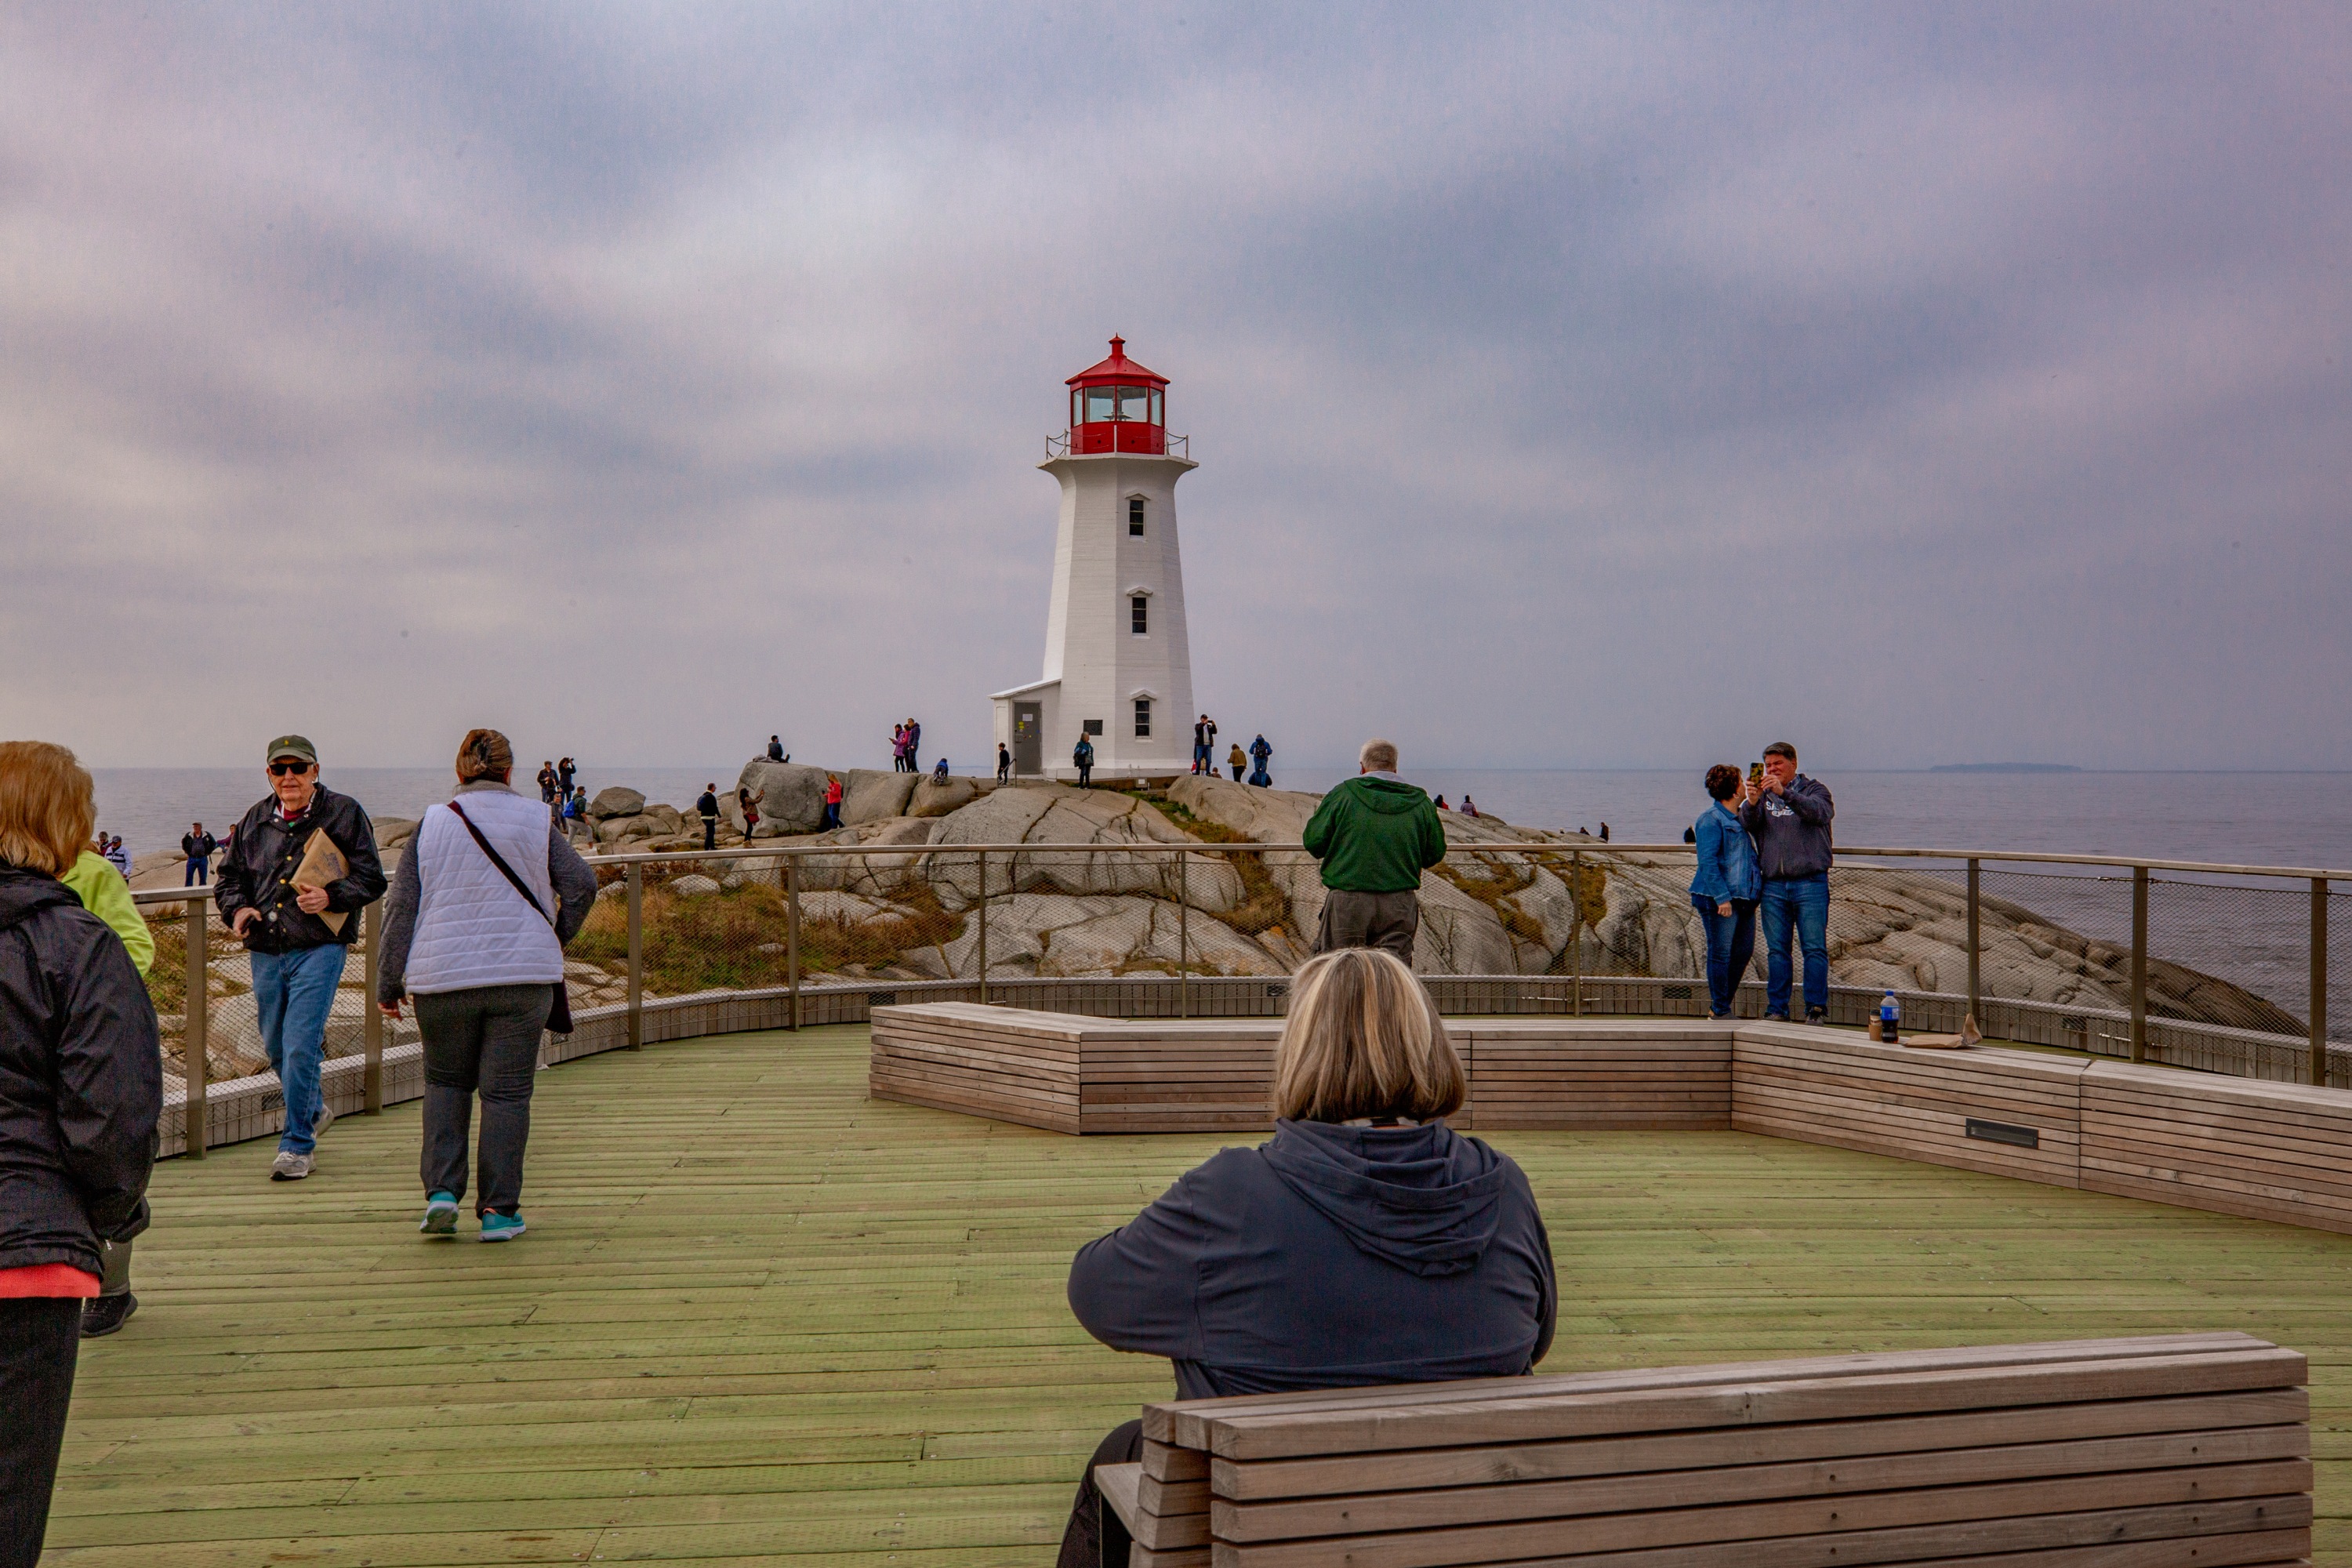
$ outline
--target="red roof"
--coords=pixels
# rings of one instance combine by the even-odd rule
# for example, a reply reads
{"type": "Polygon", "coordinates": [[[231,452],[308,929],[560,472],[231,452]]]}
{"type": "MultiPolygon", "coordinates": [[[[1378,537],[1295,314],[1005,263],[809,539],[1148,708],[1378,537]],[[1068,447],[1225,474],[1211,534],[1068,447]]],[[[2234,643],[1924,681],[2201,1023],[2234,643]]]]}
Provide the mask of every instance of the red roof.
{"type": "Polygon", "coordinates": [[[1067,380],[1066,384],[1075,386],[1115,383],[1125,384],[1146,383],[1165,386],[1169,380],[1128,358],[1124,352],[1124,339],[1116,335],[1109,340],[1110,356],[1067,380]]]}

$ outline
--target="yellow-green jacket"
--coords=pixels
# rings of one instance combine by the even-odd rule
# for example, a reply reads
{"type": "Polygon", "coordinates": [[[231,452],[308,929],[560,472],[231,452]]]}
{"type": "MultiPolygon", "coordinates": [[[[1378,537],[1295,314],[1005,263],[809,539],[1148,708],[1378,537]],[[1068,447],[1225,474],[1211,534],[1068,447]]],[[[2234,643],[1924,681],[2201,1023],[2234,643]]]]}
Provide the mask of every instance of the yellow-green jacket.
{"type": "Polygon", "coordinates": [[[86,909],[97,915],[120,936],[137,971],[142,977],[150,972],[154,959],[154,945],[151,931],[134,903],[124,878],[112,865],[93,851],[84,849],[74,865],[59,879],[79,897],[86,909]]]}

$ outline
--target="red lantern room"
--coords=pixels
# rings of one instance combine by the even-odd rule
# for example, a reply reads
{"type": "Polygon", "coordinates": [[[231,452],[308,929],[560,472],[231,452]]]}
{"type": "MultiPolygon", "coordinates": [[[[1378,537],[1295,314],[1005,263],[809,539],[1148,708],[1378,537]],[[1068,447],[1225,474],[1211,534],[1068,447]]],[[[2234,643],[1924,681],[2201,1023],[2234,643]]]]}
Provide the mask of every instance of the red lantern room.
{"type": "Polygon", "coordinates": [[[1066,381],[1071,389],[1067,454],[1073,456],[1119,453],[1163,456],[1168,452],[1164,401],[1168,380],[1125,356],[1123,337],[1109,339],[1110,356],[1066,381]]]}

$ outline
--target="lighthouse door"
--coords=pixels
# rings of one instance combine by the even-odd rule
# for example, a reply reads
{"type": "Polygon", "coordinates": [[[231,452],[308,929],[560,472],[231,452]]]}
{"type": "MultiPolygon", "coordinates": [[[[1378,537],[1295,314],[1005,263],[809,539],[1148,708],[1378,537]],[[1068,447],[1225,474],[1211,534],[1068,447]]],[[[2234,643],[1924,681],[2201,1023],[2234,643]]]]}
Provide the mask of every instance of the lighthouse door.
{"type": "Polygon", "coordinates": [[[1024,777],[1042,773],[1042,707],[1038,703],[1016,702],[1013,707],[1013,750],[1014,773],[1024,777]]]}

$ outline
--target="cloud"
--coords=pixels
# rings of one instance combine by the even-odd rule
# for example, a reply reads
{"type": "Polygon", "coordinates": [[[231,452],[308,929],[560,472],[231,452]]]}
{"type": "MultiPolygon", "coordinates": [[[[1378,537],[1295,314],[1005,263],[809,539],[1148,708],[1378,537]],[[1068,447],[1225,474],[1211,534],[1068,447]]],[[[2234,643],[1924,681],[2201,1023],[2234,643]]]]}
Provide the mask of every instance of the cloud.
{"type": "Polygon", "coordinates": [[[525,751],[719,764],[781,728],[801,755],[872,761],[891,720],[913,711],[960,762],[985,745],[988,693],[1035,672],[1055,500],[1038,461],[1069,375],[1116,330],[1163,374],[1202,465],[1181,490],[1197,690],[1229,726],[1265,731],[1291,759],[1341,759],[1372,729],[1455,763],[1684,763],[1784,732],[1851,766],[2029,755],[2096,764],[2352,766],[2334,694],[2351,678],[2346,185],[2340,102],[2352,24],[2326,6],[2217,19],[2084,8],[1307,10],[1214,5],[1139,16],[1053,5],[859,11],[561,6],[331,12],[20,7],[0,25],[0,731],[64,739],[100,763],[236,763],[271,733],[305,727],[354,764],[434,761],[472,722],[506,727],[525,751]]]}

